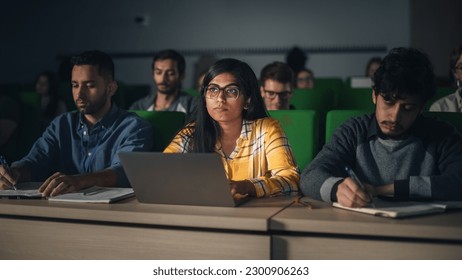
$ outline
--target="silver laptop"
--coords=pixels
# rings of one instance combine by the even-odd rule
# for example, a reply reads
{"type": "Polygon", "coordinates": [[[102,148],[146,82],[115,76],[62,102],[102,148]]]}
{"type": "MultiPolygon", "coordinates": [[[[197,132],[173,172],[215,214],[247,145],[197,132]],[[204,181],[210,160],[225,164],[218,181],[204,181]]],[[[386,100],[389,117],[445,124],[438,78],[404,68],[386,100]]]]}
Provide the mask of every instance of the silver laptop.
{"type": "Polygon", "coordinates": [[[124,170],[139,202],[146,203],[211,206],[231,207],[238,206],[249,199],[234,200],[230,192],[229,182],[226,177],[223,165],[218,155],[211,153],[209,154],[199,153],[168,154],[153,152],[120,152],[119,155],[124,170]]]}

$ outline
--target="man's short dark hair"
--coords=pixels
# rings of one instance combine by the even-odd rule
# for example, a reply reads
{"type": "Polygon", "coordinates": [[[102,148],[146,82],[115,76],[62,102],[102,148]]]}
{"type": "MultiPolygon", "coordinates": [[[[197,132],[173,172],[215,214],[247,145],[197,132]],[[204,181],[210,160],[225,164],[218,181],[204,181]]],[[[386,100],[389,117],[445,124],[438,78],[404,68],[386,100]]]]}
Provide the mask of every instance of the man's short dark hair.
{"type": "Polygon", "coordinates": [[[375,73],[373,78],[375,94],[380,94],[386,100],[397,100],[403,98],[404,95],[419,96],[422,104],[426,103],[436,92],[436,82],[432,64],[426,54],[414,48],[405,48],[401,47],[392,49],[389,53],[383,60],[380,66],[375,73]]]}
{"type": "Polygon", "coordinates": [[[265,81],[270,79],[284,84],[289,83],[293,86],[294,80],[294,73],[289,65],[285,63],[281,62],[274,62],[267,65],[261,70],[260,79],[261,85],[264,85],[265,81]]]}
{"type": "Polygon", "coordinates": [[[114,80],[115,76],[115,69],[113,61],[111,57],[107,54],[101,51],[96,50],[87,51],[83,52],[78,55],[71,57],[71,63],[73,66],[78,65],[89,65],[98,66],[98,74],[102,76],[111,80],[114,80]]]}
{"type": "Polygon", "coordinates": [[[154,66],[156,61],[161,60],[170,59],[177,62],[178,71],[181,77],[182,76],[183,76],[185,72],[185,59],[180,53],[176,51],[171,49],[167,49],[156,53],[153,59],[152,64],[152,68],[154,71],[154,66]]]}

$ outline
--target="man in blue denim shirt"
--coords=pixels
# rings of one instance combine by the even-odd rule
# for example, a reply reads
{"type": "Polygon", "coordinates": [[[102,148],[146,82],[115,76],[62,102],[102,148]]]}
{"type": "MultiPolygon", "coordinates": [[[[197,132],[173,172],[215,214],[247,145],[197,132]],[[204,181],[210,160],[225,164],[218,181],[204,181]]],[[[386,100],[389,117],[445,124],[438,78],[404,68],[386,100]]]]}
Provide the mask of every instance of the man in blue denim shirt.
{"type": "Polygon", "coordinates": [[[94,185],[110,187],[125,187],[130,186],[120,163],[118,155],[119,151],[146,151],[151,149],[153,140],[152,126],[135,115],[118,108],[111,100],[117,89],[117,83],[114,79],[114,64],[109,55],[99,51],[88,51],[72,58],[72,94],[78,111],[65,113],[54,120],[39,139],[35,143],[27,156],[13,164],[10,172],[0,165],[0,189],[11,187],[13,183],[24,181],[44,181],[39,190],[45,196],[54,196],[58,194],[77,191],[94,185]]]}

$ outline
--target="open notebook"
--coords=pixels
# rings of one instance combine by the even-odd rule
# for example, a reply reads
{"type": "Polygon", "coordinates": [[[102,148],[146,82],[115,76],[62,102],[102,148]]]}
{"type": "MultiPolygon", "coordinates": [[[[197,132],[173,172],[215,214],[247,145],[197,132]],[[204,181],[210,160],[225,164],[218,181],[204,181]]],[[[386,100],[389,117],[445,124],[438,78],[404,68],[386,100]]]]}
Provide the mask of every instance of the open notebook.
{"type": "Polygon", "coordinates": [[[138,200],[143,203],[168,204],[233,207],[241,204],[248,199],[234,200],[231,194],[229,184],[220,158],[217,154],[211,153],[196,153],[168,154],[152,152],[120,152],[119,156],[126,174],[138,200]]]}
{"type": "Polygon", "coordinates": [[[357,212],[378,216],[392,218],[399,218],[422,215],[425,215],[444,212],[448,207],[453,208],[458,208],[462,205],[461,201],[458,206],[453,203],[452,207],[450,204],[452,202],[425,202],[403,201],[388,201],[376,198],[374,200],[374,207],[367,207],[355,208],[343,206],[337,203],[333,203],[334,207],[357,212]]]}
{"type": "Polygon", "coordinates": [[[20,183],[16,185],[17,190],[10,189],[4,190],[0,190],[0,198],[9,199],[40,199],[42,198],[42,194],[38,191],[38,189],[42,183],[43,182],[23,182],[25,183],[20,183]]]}
{"type": "Polygon", "coordinates": [[[78,192],[64,194],[53,197],[48,198],[49,201],[56,202],[63,202],[98,203],[112,203],[126,198],[133,197],[134,193],[132,188],[115,188],[101,187],[95,186],[90,188],[85,189],[78,192]]]}
{"type": "MultiPolygon", "coordinates": [[[[48,198],[49,201],[91,203],[110,203],[134,196],[133,188],[112,188],[95,186],[90,188],[84,189],[78,192],[63,194],[48,198]]],[[[40,199],[44,198],[38,189],[43,182],[26,182],[24,183],[20,183],[16,185],[17,190],[7,189],[9,190],[0,190],[0,198],[13,199],[40,199]]]]}

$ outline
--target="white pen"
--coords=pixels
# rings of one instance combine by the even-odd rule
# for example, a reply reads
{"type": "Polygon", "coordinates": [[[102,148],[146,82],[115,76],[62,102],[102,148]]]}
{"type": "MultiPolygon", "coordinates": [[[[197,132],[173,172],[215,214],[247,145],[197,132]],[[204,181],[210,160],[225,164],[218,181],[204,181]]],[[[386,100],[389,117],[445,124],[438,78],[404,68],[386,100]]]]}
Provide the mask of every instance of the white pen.
{"type": "Polygon", "coordinates": [[[375,208],[375,204],[373,203],[373,199],[371,195],[368,191],[367,189],[361,182],[351,167],[347,166],[346,165],[345,169],[350,177],[357,183],[360,187],[368,196],[370,200],[370,205],[374,208],[375,208]]]}
{"type": "MultiPolygon", "coordinates": [[[[0,156],[0,166],[1,164],[12,177],[13,175],[13,174],[9,165],[6,160],[3,156],[0,156]]],[[[11,185],[13,186],[14,190],[18,190],[17,189],[15,185],[16,184],[11,185]]]]}

